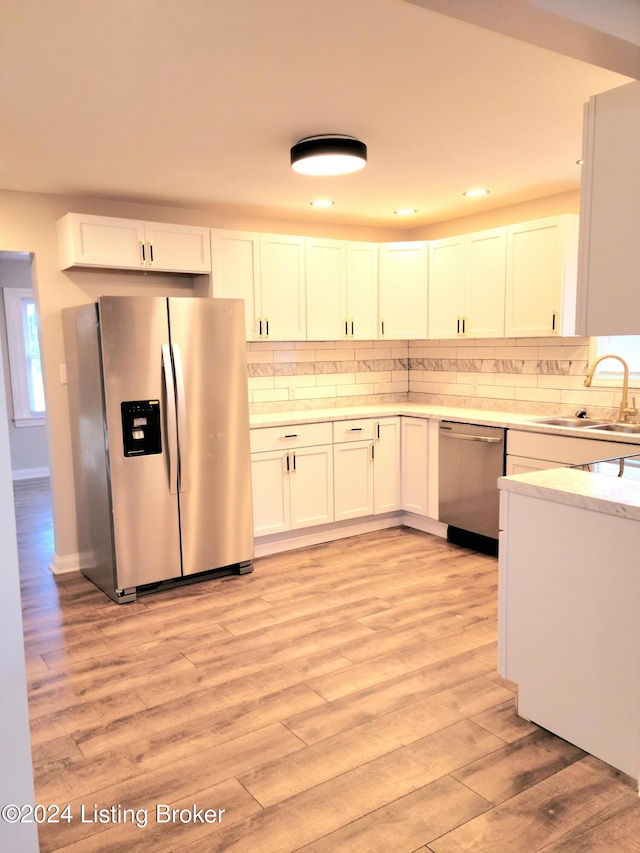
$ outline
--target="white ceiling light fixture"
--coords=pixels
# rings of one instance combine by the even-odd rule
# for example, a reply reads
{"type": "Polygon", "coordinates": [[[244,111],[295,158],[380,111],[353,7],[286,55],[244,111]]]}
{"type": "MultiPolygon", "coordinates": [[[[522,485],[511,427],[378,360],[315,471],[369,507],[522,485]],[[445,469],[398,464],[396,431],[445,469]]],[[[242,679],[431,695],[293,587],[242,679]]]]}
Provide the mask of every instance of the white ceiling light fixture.
{"type": "Polygon", "coordinates": [[[332,200],[328,199],[319,199],[310,202],[311,206],[321,208],[327,208],[332,206],[336,203],[332,200]]]}
{"type": "Polygon", "coordinates": [[[346,174],[360,170],[367,164],[367,149],[365,144],[353,137],[339,134],[320,134],[302,139],[291,148],[291,166],[296,172],[309,175],[337,175],[346,174]]]}
{"type": "Polygon", "coordinates": [[[395,215],[403,216],[410,215],[417,213],[417,209],[404,208],[406,209],[399,209],[394,211],[395,215]]]}
{"type": "Polygon", "coordinates": [[[464,192],[463,195],[466,197],[479,197],[484,196],[489,194],[489,190],[480,188],[476,189],[472,189],[464,192]]]}

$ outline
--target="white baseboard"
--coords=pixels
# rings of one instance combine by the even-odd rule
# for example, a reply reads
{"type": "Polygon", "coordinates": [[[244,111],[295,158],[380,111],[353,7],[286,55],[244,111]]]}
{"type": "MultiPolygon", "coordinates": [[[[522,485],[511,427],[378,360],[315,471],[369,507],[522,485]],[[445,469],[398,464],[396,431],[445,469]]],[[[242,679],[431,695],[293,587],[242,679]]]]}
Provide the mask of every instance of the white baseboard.
{"type": "MultiPolygon", "coordinates": [[[[353,536],[400,526],[405,526],[445,538],[448,526],[436,520],[404,512],[396,512],[380,516],[368,516],[362,519],[345,521],[306,529],[256,538],[254,545],[254,557],[261,557],[337,540],[353,536]]],[[[90,564],[89,556],[77,553],[61,557],[54,553],[50,567],[52,574],[59,575],[81,571],[82,567],[90,564]]]]}
{"type": "Polygon", "coordinates": [[[13,481],[17,481],[34,479],[47,478],[51,475],[48,467],[38,468],[18,469],[12,471],[12,477],[13,481]]]}
{"type": "Polygon", "coordinates": [[[55,575],[59,575],[81,571],[81,555],[77,553],[61,557],[54,552],[51,563],[49,567],[51,572],[55,575]]]}
{"type": "Polygon", "coordinates": [[[369,516],[360,520],[324,525],[301,532],[291,532],[256,538],[254,547],[255,557],[267,556],[287,551],[337,540],[365,533],[401,526],[406,526],[446,538],[447,525],[432,519],[428,519],[408,513],[398,512],[380,516],[369,516]]]}

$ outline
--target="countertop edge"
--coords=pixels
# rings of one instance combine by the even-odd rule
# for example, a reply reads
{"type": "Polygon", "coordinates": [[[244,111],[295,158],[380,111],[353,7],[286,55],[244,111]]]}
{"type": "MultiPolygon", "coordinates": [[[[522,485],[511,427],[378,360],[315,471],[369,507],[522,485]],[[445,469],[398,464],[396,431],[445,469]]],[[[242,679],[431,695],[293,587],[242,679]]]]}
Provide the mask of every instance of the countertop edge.
{"type": "Polygon", "coordinates": [[[632,520],[640,521],[640,492],[637,481],[622,480],[602,474],[567,467],[550,469],[498,478],[498,488],[503,491],[537,498],[632,520]]]}

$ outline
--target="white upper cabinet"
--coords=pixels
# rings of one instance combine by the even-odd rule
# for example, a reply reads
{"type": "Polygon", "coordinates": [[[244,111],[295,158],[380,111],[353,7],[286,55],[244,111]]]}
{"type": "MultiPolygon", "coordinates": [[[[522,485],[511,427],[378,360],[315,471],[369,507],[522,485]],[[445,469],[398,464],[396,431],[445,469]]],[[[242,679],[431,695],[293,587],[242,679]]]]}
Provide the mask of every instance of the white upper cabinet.
{"type": "Polygon", "coordinates": [[[245,323],[247,340],[259,340],[259,319],[262,315],[259,260],[259,235],[254,233],[237,231],[211,230],[212,281],[212,292],[214,297],[223,298],[242,298],[245,304],[245,323]]]}
{"type": "Polygon", "coordinates": [[[505,335],[506,262],[507,254],[507,233],[505,228],[498,228],[468,235],[464,333],[470,338],[499,338],[505,335]]]}
{"type": "Polygon", "coordinates": [[[314,238],[306,238],[306,283],[307,339],[312,340],[338,340],[346,335],[347,309],[346,277],[347,271],[345,241],[314,238]]]}
{"type": "Polygon", "coordinates": [[[370,340],[378,338],[378,244],[362,242],[348,241],[346,245],[347,275],[347,311],[346,316],[348,337],[360,340],[370,340]]]}
{"type": "Polygon", "coordinates": [[[507,275],[505,329],[505,337],[531,337],[575,334],[575,311],[577,259],[578,215],[566,214],[507,227],[507,275]]]}
{"type": "Polygon", "coordinates": [[[466,285],[465,281],[467,240],[464,236],[433,241],[429,247],[428,328],[428,337],[434,339],[455,337],[464,334],[465,296],[466,285]]]}
{"type": "Polygon", "coordinates": [[[306,238],[306,272],[307,340],[339,340],[343,338],[366,340],[377,338],[377,244],[312,238],[306,238]]]}
{"type": "Polygon", "coordinates": [[[429,287],[429,316],[428,325],[430,338],[448,338],[463,337],[480,338],[504,336],[505,289],[506,271],[506,229],[502,228],[434,241],[430,244],[429,287]]]}
{"type": "Polygon", "coordinates": [[[584,335],[640,335],[640,289],[637,284],[640,267],[640,241],[637,236],[640,219],[640,170],[637,165],[640,148],[640,82],[634,82],[591,98],[585,109],[580,225],[579,283],[577,317],[578,333],[584,335]]]}
{"type": "Polygon", "coordinates": [[[60,265],[61,270],[75,267],[112,268],[198,274],[211,272],[211,263],[209,229],[193,226],[177,225],[81,214],[69,213],[57,222],[60,265]]]}
{"type": "Polygon", "coordinates": [[[424,242],[382,243],[379,248],[379,305],[380,337],[390,339],[426,339],[427,333],[428,244],[424,242]]]}
{"type": "Polygon", "coordinates": [[[242,298],[245,303],[245,320],[247,340],[296,341],[306,338],[305,303],[304,238],[236,231],[211,230],[212,271],[212,293],[215,298],[242,298]]]}
{"type": "Polygon", "coordinates": [[[298,341],[306,339],[305,278],[305,238],[280,235],[260,234],[260,280],[262,311],[261,322],[264,336],[277,341],[298,341]]]}

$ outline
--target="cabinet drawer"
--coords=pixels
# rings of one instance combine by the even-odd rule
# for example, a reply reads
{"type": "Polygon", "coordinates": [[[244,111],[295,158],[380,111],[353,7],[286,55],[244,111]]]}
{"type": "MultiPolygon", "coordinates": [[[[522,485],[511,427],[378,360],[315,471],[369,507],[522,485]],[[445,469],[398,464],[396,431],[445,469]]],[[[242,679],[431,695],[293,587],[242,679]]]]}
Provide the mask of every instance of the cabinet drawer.
{"type": "Polygon", "coordinates": [[[251,452],[257,452],[327,444],[332,444],[332,423],[322,423],[286,425],[274,427],[252,429],[250,435],[251,452]]]}
{"type": "Polygon", "coordinates": [[[354,442],[364,440],[372,440],[374,437],[374,421],[370,419],[341,421],[333,423],[333,439],[334,443],[354,442]]]}
{"type": "Polygon", "coordinates": [[[575,465],[632,453],[639,446],[607,441],[603,441],[593,438],[583,438],[535,433],[529,433],[511,429],[507,435],[507,454],[560,463],[567,465],[575,465]]]}

